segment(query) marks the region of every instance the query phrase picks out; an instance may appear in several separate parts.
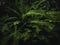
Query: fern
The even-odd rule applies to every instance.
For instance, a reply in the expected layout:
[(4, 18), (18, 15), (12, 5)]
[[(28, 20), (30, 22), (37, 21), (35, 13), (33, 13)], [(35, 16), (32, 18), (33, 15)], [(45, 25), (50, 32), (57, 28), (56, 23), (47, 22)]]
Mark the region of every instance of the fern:
[[(57, 14), (58, 12), (57, 13), (55, 11), (52, 11), (50, 10), (51, 11), (43, 10), (43, 9), (39, 9), (39, 6), (46, 2), (46, 0), (41, 0), (41, 1), (39, 0), (39, 1), (37, 1), (31, 4), (31, 7), (29, 8), (28, 4), (27, 6), (24, 6), (24, 3), (23, 4), (24, 0), (20, 0), (19, 2), (18, 0), (15, 0), (15, 4), (17, 6), (16, 9), (14, 9), (10, 7), (6, 7), (6, 10), (13, 13), (13, 14), (16, 14), (18, 17), (9, 17), (2, 19), (3, 20), (3, 24), (2, 24), (3, 25), (1, 31), (3, 34), (4, 37), (2, 38), (2, 45), (5, 45), (7, 43), (7, 41), (9, 41), (10, 37), (13, 37), (13, 39), (14, 41), (13, 41), (13, 45), (18, 45), (18, 41), (22, 39), (23, 40), (26, 41), (30, 39), (35, 40), (31, 38), (37, 38), (37, 39), (35, 39), (36, 41), (38, 38), (39, 40), (48, 40), (48, 38), (46, 38), (44, 35), (41, 35), (42, 32), (45, 30), (47, 32), (51, 33), (53, 30), (55, 25), (52, 23), (56, 21), (56, 17), (55, 14)], [(36, 3), (38, 3), (37, 5)], [(18, 12), (17, 10), (19, 10)], [(19, 3), (19, 6), (18, 6)], [(43, 30), (43, 29), (45, 29)], [(36, 5), (35, 4), (36, 4)], [(49, 36), (49, 35), (48, 36)]]

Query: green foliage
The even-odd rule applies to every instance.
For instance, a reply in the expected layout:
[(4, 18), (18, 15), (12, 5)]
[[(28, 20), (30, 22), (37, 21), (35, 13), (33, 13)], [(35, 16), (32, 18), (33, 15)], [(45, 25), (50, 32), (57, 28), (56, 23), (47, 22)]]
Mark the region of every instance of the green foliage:
[[(13, 37), (14, 40), (13, 43), (14, 41), (13, 45), (15, 45), (19, 44), (17, 42), (22, 39), (23, 40), (25, 41), (30, 39), (34, 40), (34, 39), (31, 38), (37, 38), (35, 40), (37, 40), (37, 39), (41, 40), (45, 40), (48, 41), (48, 39), (45, 35), (44, 37), (44, 33), (43, 35), (41, 34), (44, 30), (45, 31), (49, 33), (51, 33), (53, 30), (55, 26), (55, 25), (52, 23), (56, 21), (56, 15), (54, 15), (59, 13), (57, 12), (56, 14), (56, 11), (52, 11), (48, 9), (49, 5), (48, 4), (47, 9), (45, 9), (46, 7), (46, 5), (44, 5), (44, 7), (41, 7), (41, 5), (45, 4), (46, 1), (47, 0), (38, 0), (37, 2), (37, 0), (29, 5), (30, 4), (24, 4), (24, 2), (27, 3), (23, 0), (18, 0), (20, 1), (16, 0), (14, 1), (16, 2), (12, 2), (15, 4), (13, 5), (17, 7), (14, 8), (9, 6), (7, 7), (6, 8), (8, 16), (2, 18), (2, 21), (4, 22), (0, 22), (1, 23), (3, 23), (0, 25), (3, 25), (1, 31), (2, 32), (4, 37), (2, 37), (2, 45), (5, 45), (10, 38), (11, 37)], [(16, 15), (18, 16), (13, 16), (13, 17), (8, 15), (12, 14), (12, 15)], [(11, 13), (9, 14), (9, 11)], [(28, 1), (29, 0), (27, 0), (27, 1)], [(48, 3), (49, 3), (49, 2), (48, 1)], [(11, 3), (10, 2), (10, 4), (11, 4)], [(49, 35), (48, 34), (48, 36), (49, 36)], [(53, 37), (53, 36), (52, 35), (52, 37)], [(15, 44), (15, 43), (16, 43), (17, 44)]]

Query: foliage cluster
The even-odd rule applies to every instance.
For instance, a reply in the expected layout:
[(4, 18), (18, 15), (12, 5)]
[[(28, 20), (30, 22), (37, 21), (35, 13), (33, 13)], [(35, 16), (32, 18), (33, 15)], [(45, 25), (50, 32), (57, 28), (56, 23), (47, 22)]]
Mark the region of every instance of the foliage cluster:
[[(55, 6), (56, 8), (56, 4), (55, 0), (52, 1), (48, 0), (7, 0), (9, 1), (5, 0), (5, 4), (1, 6), (1, 8), (4, 12), (4, 15), (1, 11), (0, 24), (1, 40), (0, 38), (1, 42), (0, 44), (3, 45), (9, 45), (8, 43), (12, 43), (10, 45), (18, 45), (20, 44), (18, 43), (22, 44), (19, 42), (26, 42), (24, 43), (29, 42), (27, 43), (31, 42), (33, 45), (36, 45), (34, 44), (33, 43), (39, 42), (39, 44), (42, 40), (43, 41), (49, 45), (51, 45), (50, 42), (51, 39), (55, 38), (59, 37), (58, 36), (55, 29), (56, 27), (55, 23), (59, 21), (60, 20), (57, 20), (59, 16), (60, 15), (58, 11), (57, 12)], [(41, 44), (43, 45), (43, 43)]]

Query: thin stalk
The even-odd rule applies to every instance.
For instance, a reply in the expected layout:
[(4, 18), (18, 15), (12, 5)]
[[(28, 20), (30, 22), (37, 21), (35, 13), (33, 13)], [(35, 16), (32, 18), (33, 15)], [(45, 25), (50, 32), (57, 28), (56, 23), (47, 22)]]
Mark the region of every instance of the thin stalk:
[(17, 34), (17, 27), (18, 26), (14, 25), (15, 31), (14, 30), (14, 35), (13, 39), (14, 37), (13, 42), (14, 40), (13, 45), (18, 45)]

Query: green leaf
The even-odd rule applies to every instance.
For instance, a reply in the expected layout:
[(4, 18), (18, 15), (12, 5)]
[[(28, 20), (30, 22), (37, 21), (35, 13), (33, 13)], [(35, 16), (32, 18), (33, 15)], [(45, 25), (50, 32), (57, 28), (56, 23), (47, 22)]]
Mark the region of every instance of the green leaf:
[(16, 25), (20, 23), (20, 21), (17, 21), (13, 22), (13, 25)]
[(54, 25), (48, 22), (41, 21), (37, 20), (31, 20), (30, 23), (33, 23), (38, 24), (44, 26), (46, 26), (44, 27), (51, 31), (54, 27)]

